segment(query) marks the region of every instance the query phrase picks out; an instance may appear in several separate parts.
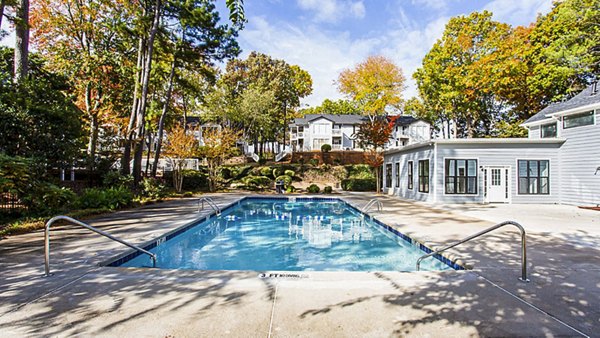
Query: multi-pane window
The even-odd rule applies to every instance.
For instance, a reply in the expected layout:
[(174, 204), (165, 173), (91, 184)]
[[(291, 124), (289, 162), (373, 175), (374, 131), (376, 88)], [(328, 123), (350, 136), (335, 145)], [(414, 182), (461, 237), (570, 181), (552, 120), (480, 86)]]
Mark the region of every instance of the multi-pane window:
[(582, 113), (576, 114), (563, 117), (563, 128), (565, 129), (582, 126), (590, 125), (594, 125), (594, 111), (589, 111)]
[(400, 164), (398, 161), (395, 165), (396, 181), (396, 187), (399, 188), (400, 186)]
[(418, 191), (421, 192), (428, 193), (429, 191), (429, 160), (420, 160), (418, 163), (418, 181), (419, 179)]
[(518, 160), (518, 186), (519, 194), (549, 194), (549, 160)]
[(393, 164), (390, 163), (386, 164), (385, 171), (386, 176), (385, 187), (387, 188), (391, 188), (392, 186), (392, 165)]
[(407, 169), (408, 173), (408, 189), (412, 190), (413, 188), (413, 161), (410, 161), (409, 160)]
[(552, 138), (557, 136), (557, 124), (555, 123), (551, 123), (553, 124), (546, 124), (541, 126), (541, 138)]
[(477, 160), (471, 159), (445, 159), (445, 194), (477, 194)]

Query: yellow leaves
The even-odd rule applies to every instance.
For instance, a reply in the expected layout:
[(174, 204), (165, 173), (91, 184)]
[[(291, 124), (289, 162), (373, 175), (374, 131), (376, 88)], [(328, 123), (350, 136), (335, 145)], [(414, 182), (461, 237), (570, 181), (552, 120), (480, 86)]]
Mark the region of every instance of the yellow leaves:
[(167, 143), (165, 144), (164, 153), (167, 157), (182, 159), (193, 157), (197, 155), (198, 149), (198, 142), (194, 136), (194, 130), (189, 129), (186, 131), (183, 125), (178, 123), (167, 133)]
[(405, 78), (401, 69), (390, 60), (382, 56), (370, 56), (366, 60), (359, 64), (353, 69), (347, 69), (341, 72), (338, 78), (338, 89), (352, 100), (358, 102), (366, 115), (378, 115), (383, 114), (386, 107), (390, 105), (395, 105), (401, 102), (401, 92), (404, 88)]

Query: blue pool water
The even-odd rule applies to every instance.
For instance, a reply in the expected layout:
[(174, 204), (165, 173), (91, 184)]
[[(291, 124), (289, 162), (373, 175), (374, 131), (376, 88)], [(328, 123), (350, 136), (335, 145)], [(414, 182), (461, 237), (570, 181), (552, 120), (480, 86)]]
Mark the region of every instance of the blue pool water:
[[(376, 223), (343, 201), (332, 199), (303, 199), (297, 202), (291, 202), (286, 199), (269, 199), (247, 198), (223, 212), (221, 216), (202, 221), (165, 241), (160, 241), (149, 250), (157, 255), (157, 267), (169, 269), (313, 271), (414, 271), (416, 259), (426, 252), (386, 229), (382, 224)], [(123, 259), (110, 265), (130, 267), (148, 267), (153, 265), (147, 255), (136, 255), (130, 259)], [(422, 261), (421, 270), (445, 270), (452, 268), (434, 257)]]

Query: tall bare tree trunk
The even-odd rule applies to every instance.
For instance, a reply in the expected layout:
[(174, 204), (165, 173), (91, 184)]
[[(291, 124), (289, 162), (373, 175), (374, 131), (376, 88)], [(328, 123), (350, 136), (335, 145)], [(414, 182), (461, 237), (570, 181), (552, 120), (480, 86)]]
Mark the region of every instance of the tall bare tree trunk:
[(142, 79), (141, 88), (141, 95), (137, 112), (136, 123), (134, 155), (134, 165), (133, 169), (134, 185), (137, 186), (141, 179), (141, 166), (143, 151), (144, 131), (145, 115), (148, 97), (149, 83), (151, 71), (154, 41), (159, 28), (162, 4), (161, 0), (156, 0), (155, 4), (153, 22), (148, 38)]
[(121, 164), (121, 173), (125, 175), (131, 172), (130, 164), (131, 156), (131, 150), (133, 141), (133, 137), (135, 130), (137, 113), (139, 101), (139, 88), (142, 78), (142, 70), (144, 62), (145, 44), (145, 37), (141, 36), (139, 40), (138, 49), (135, 84), (134, 87), (134, 97), (127, 130), (123, 156)]
[[(171, 97), (172, 93), (174, 79), (176, 67), (176, 57), (174, 57), (169, 77), (168, 87), (167, 89), (165, 101), (159, 122), (158, 129), (157, 141), (157, 145), (154, 156), (154, 164), (152, 170), (152, 176), (156, 178), (157, 171), (157, 167), (160, 157), (162, 142), (164, 131), (164, 123), (170, 102)], [(188, 121), (184, 121), (185, 124)]]
[(15, 37), (16, 36), (14, 54), (14, 82), (18, 83), (27, 76), (28, 70), (29, 35), (29, 0), (20, 0), (16, 10)]
[(1, 27), (4, 14), (5, 4), (6, 4), (6, 0), (0, 0), (0, 29)]

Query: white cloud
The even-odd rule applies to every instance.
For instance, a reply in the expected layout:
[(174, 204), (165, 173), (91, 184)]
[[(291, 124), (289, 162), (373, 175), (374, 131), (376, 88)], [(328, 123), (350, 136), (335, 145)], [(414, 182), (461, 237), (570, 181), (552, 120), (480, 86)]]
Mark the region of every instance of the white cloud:
[(303, 104), (307, 104), (312, 106), (319, 105), (325, 98), (336, 99), (343, 96), (337, 91), (334, 82), (342, 70), (353, 66), (373, 53), (375, 47), (382, 43), (377, 39), (358, 39), (352, 40), (347, 33), (327, 32), (312, 26), (302, 30), (292, 26), (283, 24), (272, 25), (263, 18), (253, 17), (248, 21), (252, 24), (239, 34), (246, 54), (254, 50), (282, 59), (291, 64), (296, 64), (310, 73), (313, 80), (313, 94), (303, 100)]
[(508, 23), (512, 25), (526, 25), (531, 22), (534, 21), (538, 13), (548, 13), (552, 7), (552, 0), (521, 0), (517, 1), (509, 0), (494, 0), (483, 8), (492, 12), (495, 20)]
[(334, 23), (345, 17), (364, 18), (366, 11), (363, 1), (333, 0), (297, 0), (298, 5), (301, 9), (311, 11), (315, 13), (313, 20), (317, 22), (325, 22)]
[(440, 11), (447, 9), (449, 1), (445, 0), (412, 0), (412, 4), (417, 6), (421, 6)]

